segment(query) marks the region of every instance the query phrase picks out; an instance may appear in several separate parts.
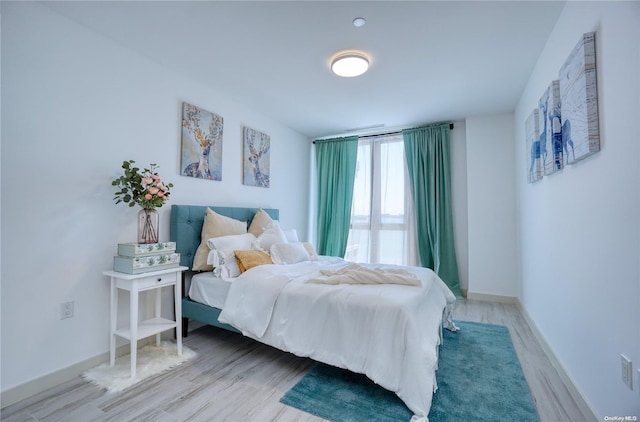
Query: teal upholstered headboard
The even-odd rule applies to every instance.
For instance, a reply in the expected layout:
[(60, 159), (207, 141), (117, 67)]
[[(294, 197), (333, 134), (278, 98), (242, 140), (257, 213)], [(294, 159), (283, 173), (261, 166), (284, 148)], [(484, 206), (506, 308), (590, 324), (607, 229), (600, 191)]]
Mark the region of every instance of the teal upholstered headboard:
[[(217, 213), (229, 217), (242, 221), (246, 221), (249, 225), (259, 208), (224, 207), (188, 205), (172, 205), (171, 210), (170, 233), (170, 240), (176, 242), (176, 252), (181, 253), (180, 264), (191, 268), (195, 253), (201, 241), (201, 233), (206, 209), (210, 208)], [(274, 220), (279, 219), (279, 210), (263, 208)]]

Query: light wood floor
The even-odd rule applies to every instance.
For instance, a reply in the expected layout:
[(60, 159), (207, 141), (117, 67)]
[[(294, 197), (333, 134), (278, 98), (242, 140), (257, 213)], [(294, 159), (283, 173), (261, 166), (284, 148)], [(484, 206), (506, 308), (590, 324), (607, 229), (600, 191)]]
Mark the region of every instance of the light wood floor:
[[(108, 394), (80, 378), (71, 381), (3, 409), (0, 418), (3, 422), (50, 421), (79, 422), (98, 421), (228, 421), (257, 422), (322, 421), (322, 419), (281, 404), (278, 400), (315, 364), (310, 360), (293, 356), (230, 332), (211, 327), (204, 327), (191, 333), (184, 343), (198, 353), (198, 357), (169, 372), (147, 380), (122, 393)], [(515, 305), (466, 300), (459, 300), (456, 306), (455, 319), (504, 325), (508, 327), (542, 422), (574, 421), (582, 422), (584, 418)]]

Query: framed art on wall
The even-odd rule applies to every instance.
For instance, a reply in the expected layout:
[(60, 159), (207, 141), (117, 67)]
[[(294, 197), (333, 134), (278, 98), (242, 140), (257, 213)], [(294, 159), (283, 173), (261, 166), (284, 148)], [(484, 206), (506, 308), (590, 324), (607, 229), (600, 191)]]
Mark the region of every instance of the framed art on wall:
[(563, 168), (563, 147), (562, 142), (561, 111), (559, 81), (555, 80), (549, 86), (538, 102), (539, 116), (540, 142), (542, 165), (545, 176), (554, 173)]
[(530, 183), (540, 180), (543, 176), (543, 172), (541, 156), (539, 121), (539, 111), (536, 107), (530, 114), (525, 123), (525, 136), (528, 154), (528, 172), (527, 181)]
[(243, 180), (244, 184), (250, 186), (264, 187), (268, 188), (270, 185), (270, 136), (266, 134), (244, 126), (243, 134), (244, 140)]
[(561, 68), (559, 83), (561, 102), (562, 136), (564, 163), (573, 163), (589, 156), (600, 150), (598, 115), (598, 105), (596, 75), (595, 32), (584, 34)]
[(222, 117), (185, 102), (183, 103), (182, 124), (181, 167), (181, 175), (198, 178), (220, 181), (222, 177), (222, 156), (223, 122)]

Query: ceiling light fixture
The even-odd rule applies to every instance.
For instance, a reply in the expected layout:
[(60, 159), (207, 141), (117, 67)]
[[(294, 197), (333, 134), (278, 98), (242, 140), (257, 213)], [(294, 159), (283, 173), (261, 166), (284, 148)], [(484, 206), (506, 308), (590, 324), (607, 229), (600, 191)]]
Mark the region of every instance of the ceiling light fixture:
[(366, 19), (362, 17), (356, 17), (352, 22), (355, 27), (361, 27), (365, 25), (366, 23)]
[(331, 70), (337, 75), (343, 77), (353, 77), (361, 75), (367, 71), (370, 63), (370, 59), (365, 53), (353, 50), (343, 51), (335, 54), (331, 59)]

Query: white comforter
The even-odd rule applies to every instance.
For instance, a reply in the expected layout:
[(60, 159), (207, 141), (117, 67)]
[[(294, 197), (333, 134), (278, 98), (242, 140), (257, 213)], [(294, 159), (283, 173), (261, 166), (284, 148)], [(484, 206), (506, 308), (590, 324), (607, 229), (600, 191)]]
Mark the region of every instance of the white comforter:
[[(350, 263), (339, 258), (321, 257), (317, 260), (290, 265), (266, 265), (252, 268), (233, 281), (219, 320), (237, 328), (245, 335), (282, 350), (366, 375), (379, 385), (397, 394), (414, 414), (411, 422), (426, 421), (436, 387), (437, 352), (441, 339), (441, 329), (443, 321), (448, 329), (455, 330), (451, 312), (456, 297), (432, 270), (418, 267), (401, 267), (416, 275), (421, 280), (421, 286), (396, 285), (359, 285), (349, 284), (329, 285), (305, 283), (306, 280), (321, 277), (320, 269), (339, 270)], [(371, 268), (399, 268), (391, 265), (367, 265)]]

